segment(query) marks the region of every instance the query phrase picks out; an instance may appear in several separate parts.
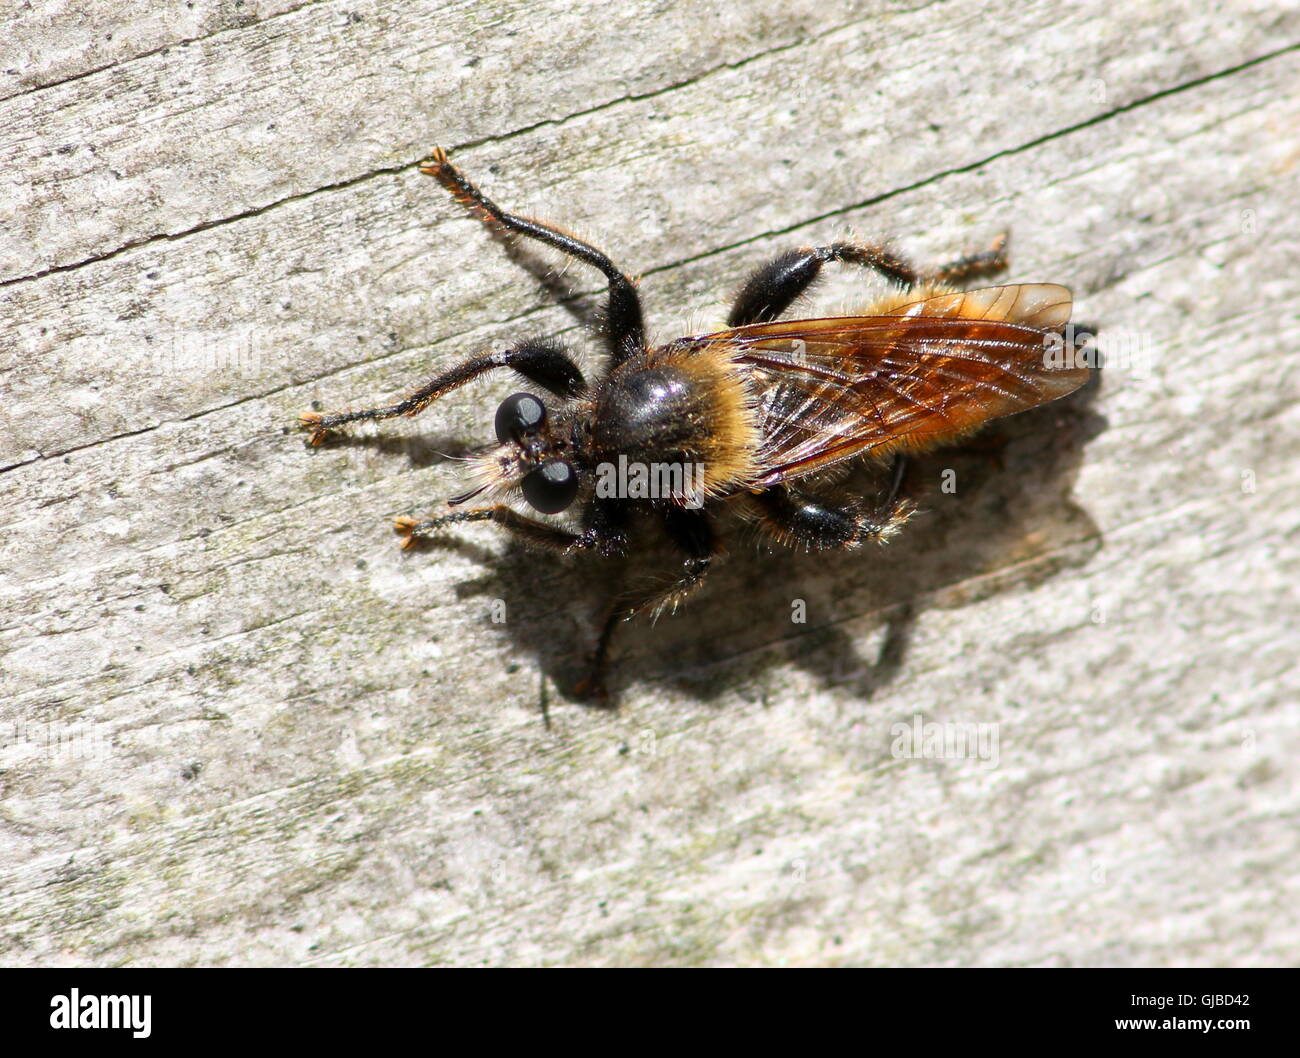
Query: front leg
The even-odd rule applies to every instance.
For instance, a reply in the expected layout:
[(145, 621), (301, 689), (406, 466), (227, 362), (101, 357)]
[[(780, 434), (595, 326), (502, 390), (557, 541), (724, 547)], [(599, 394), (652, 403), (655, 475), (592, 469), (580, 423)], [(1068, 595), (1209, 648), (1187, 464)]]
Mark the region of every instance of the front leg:
[(436, 148), (421, 164), (421, 172), (434, 177), (471, 213), (490, 227), (538, 241), (597, 268), (608, 280), (608, 295), (605, 313), (605, 338), (614, 366), (644, 351), (645, 341), (642, 307), (633, 282), (599, 249), (553, 226), (503, 210), (489, 199), (454, 166), (441, 148)]
[(585, 381), (579, 368), (558, 344), (542, 340), (529, 340), (509, 349), (486, 354), (467, 361), (430, 381), (392, 405), (356, 411), (302, 414), (299, 420), (300, 427), (311, 431), (310, 444), (320, 445), (331, 430), (351, 422), (417, 415), (439, 398), (488, 371), (499, 368), (510, 368), (542, 387), (566, 399), (581, 394), (585, 389)]
[(490, 506), (466, 509), (420, 521), (409, 517), (400, 517), (395, 520), (394, 527), (401, 537), (403, 549), (408, 550), (416, 546), (420, 539), (429, 537), (449, 525), (465, 522), (490, 521), (527, 543), (560, 552), (583, 550), (594, 545), (594, 540), (584, 534), (578, 534), (541, 522), (517, 512), (502, 503)]
[(594, 499), (584, 517), (582, 531), (576, 533), (521, 514), (503, 503), (466, 509), (423, 520), (403, 516), (395, 519), (395, 529), (402, 537), (402, 548), (408, 550), (416, 546), (419, 539), (430, 537), (449, 525), (465, 522), (491, 521), (527, 543), (560, 552), (595, 551), (603, 557), (615, 557), (626, 552), (627, 543), (625, 508), (616, 503)]

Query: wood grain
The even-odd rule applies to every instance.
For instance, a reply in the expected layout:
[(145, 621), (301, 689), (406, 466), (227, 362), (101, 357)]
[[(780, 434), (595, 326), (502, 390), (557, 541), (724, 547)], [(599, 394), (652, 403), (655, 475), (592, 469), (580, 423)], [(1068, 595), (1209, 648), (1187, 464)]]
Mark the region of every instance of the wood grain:
[[(1272, 3), (768, 3), (272, 3), (114, 6), (34, 4), (14, 19), (0, 91), (0, 961), (10, 964), (525, 964), (1286, 965), (1300, 952), (1297, 487), (1300, 291), (1300, 13)], [(614, 655), (619, 711), (595, 712), (569, 697), (611, 566), (540, 559), (476, 528), (454, 545), (401, 555), (389, 527), (394, 514), (426, 514), (458, 486), (457, 447), (485, 438), (507, 378), (478, 382), (421, 416), (312, 451), (287, 426), (316, 400), (333, 409), (389, 398), (460, 358), (527, 334), (562, 335), (599, 361), (586, 327), (601, 284), (577, 265), (542, 284), (415, 168), (436, 142), (503, 205), (541, 215), (593, 239), (636, 275), (657, 337), (717, 329), (745, 272), (779, 249), (859, 232), (930, 264), (1012, 232), (1012, 281), (1066, 283), (1113, 355), (1087, 392), (1000, 425), (979, 443), (925, 458), (910, 476), (925, 511), (890, 548), (832, 556), (763, 552), (735, 525), (726, 566), (682, 615), (632, 628)], [(982, 760), (906, 756), (898, 742), (916, 719), (946, 725), (989, 724)], [(844, 270), (805, 307), (834, 312), (879, 288)]]

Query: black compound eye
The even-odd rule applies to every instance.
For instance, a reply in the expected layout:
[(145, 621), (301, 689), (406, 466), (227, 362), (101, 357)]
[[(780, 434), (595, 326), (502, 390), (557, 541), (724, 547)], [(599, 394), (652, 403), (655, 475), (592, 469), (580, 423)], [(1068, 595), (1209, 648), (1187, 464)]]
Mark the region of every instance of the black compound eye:
[(549, 462), (525, 476), (521, 483), (523, 494), (528, 503), (536, 510), (545, 514), (556, 514), (568, 508), (573, 501), (578, 490), (578, 477), (573, 467), (567, 462), (558, 460)]
[(546, 408), (537, 397), (527, 393), (517, 393), (505, 399), (497, 410), (495, 418), (495, 431), (499, 441), (503, 444), (519, 440), (523, 437), (540, 429), (546, 420)]

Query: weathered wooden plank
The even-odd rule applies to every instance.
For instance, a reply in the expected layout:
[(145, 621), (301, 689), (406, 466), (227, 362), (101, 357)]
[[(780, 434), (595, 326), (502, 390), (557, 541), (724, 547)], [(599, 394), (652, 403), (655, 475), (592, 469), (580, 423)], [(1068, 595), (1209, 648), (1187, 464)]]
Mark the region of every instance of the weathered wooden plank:
[[(846, 556), (756, 555), (740, 536), (713, 586), (684, 614), (628, 636), (617, 655), (622, 711), (596, 714), (565, 697), (608, 569), (538, 560), (470, 530), (466, 547), (399, 556), (385, 520), (448, 495), (457, 470), (437, 452), (484, 435), (504, 378), (457, 397), (420, 419), (312, 453), (278, 429), (313, 400), (361, 403), (523, 329), (582, 336), (576, 321), (409, 167), (426, 134), (404, 127), (399, 170), (328, 190), (338, 173), (284, 170), (257, 192), (293, 200), (236, 220), (226, 197), (206, 203), (216, 226), (114, 252), (159, 230), (128, 210), (68, 252), (110, 257), (5, 287), (4, 452), (0, 482), (0, 768), (0, 959), (21, 963), (671, 963), (1240, 964), (1295, 961), (1296, 771), (1296, 358), (1289, 327), (1300, 315), (1294, 176), (1300, 119), (1293, 15), (1240, 6), (1212, 15), (1113, 14), (1081, 4), (1049, 24), (1046, 6), (1017, 17), (1023, 51), (987, 38), (994, 5), (866, 16), (868, 8), (830, 12), (849, 24), (733, 70), (657, 64), (662, 93), (570, 117), (577, 90), (614, 82), (555, 65), (564, 32), (538, 33), (539, 79), (519, 92), (522, 133), (463, 151), (462, 162), (492, 190), (598, 237), (636, 270), (661, 332), (715, 322), (744, 271), (778, 248), (859, 229), (933, 260), (1012, 228), (1015, 276), (1074, 285), (1082, 314), (1150, 359), (1102, 371), (1097, 393), (999, 428), (1000, 449), (933, 456), (915, 469), (918, 488), (955, 469), (957, 494), (926, 491), (927, 513), (889, 550)], [(896, 758), (896, 725), (925, 721), (996, 724), (997, 763)], [(382, 77), (355, 96), (377, 144), (392, 117)], [(252, 25), (205, 41), (217, 69), (246, 44)], [(494, 31), (467, 26), (463, 46), (508, 64)], [(861, 298), (861, 275), (828, 281), (817, 305)], [(883, 125), (852, 91), (864, 80), (895, 115)], [(338, 162), (363, 175), (375, 158), (344, 143)], [(193, 205), (183, 187), (159, 205), (169, 224)], [(670, 56), (682, 43), (654, 22), (646, 44)], [(83, 188), (67, 199), (78, 218), (94, 209)], [(21, 97), (93, 86), (96, 74)], [(81, 737), (65, 752), (46, 744), (59, 733)], [(918, 116), (952, 113), (930, 134)]]
[[(434, 137), (449, 145), (515, 134), (528, 126), (600, 109), (626, 97), (651, 95), (737, 61), (774, 53), (847, 20), (833, 5), (762, 3), (743, 13), (716, 1), (685, 8), (632, 0), (613, 24), (602, 17), (603, 4), (478, 2), (385, 4), (342, 0), (301, 6), (172, 46), (0, 103), (0, 126), (7, 129), (0, 161), (32, 176), (11, 188), (14, 214), (0, 241), (0, 281), (67, 266), (144, 241), (227, 220), (290, 198), (411, 166)], [(708, 40), (708, 48), (681, 50), (681, 36)], [(871, 3), (856, 18), (882, 7)]]
[[(954, 53), (963, 28), (945, 16), (883, 39), (895, 52), (887, 69), (863, 68), (878, 52), (873, 34), (893, 25), (866, 18), (809, 43), (796, 63), (781, 50), (673, 91), (671, 109), (659, 97), (626, 103), (617, 117), (640, 130), (635, 151), (610, 142), (607, 111), (536, 130), (529, 155), (515, 139), (466, 153), (466, 163), (512, 176), (519, 188), (543, 186), (527, 200), (606, 240), (639, 237), (623, 254), (634, 270), (654, 269), (710, 249), (698, 243), (704, 230), (714, 246), (731, 245), (802, 219), (834, 212), (1028, 143), (1055, 128), (1095, 118), (1122, 104), (1277, 46), (1276, 35), (1247, 20), (1231, 40), (1190, 14), (1181, 24), (1191, 58), (1165, 64), (1167, 81), (1154, 81), (1144, 56), (1165, 23), (1128, 25), (1121, 36), (1134, 61), (1116, 64), (1117, 84), (1101, 78), (1078, 38), (1060, 32), (1061, 15), (1041, 12), (1029, 49), (1036, 70), (1073, 71), (1023, 88), (1042, 105), (1037, 114), (1018, 98), (998, 104), (1015, 112), (1016, 122), (991, 121), (979, 100), (997, 100), (1013, 81), (996, 69), (962, 89), (964, 74), (935, 57)], [(402, 347), (440, 336), (412, 305), (444, 322), (442, 336), (482, 324), (480, 299), (465, 296), (467, 286), (479, 286), (500, 319), (517, 315), (539, 303), (503, 260), (484, 275), (450, 277), (446, 255), (428, 252), (435, 219), (453, 220), (459, 241), (468, 225), (407, 164), (406, 170), (292, 201), (230, 229), (199, 232), (200, 241), (157, 241), (107, 261), (7, 287), (6, 315), (19, 323), (1, 339), (26, 362), (4, 414), (23, 423), (0, 454), (0, 465), (64, 450), (213, 406), (214, 383), (228, 389), (228, 364), (237, 363), (243, 394), (280, 388), (314, 363), (318, 372), (372, 356), (375, 344)], [(325, 137), (313, 136), (310, 155), (291, 140), (282, 167), (294, 173), (292, 192), (350, 179)], [(195, 385), (178, 392), (167, 372), (139, 366), (176, 360), (214, 364)], [(940, 90), (950, 116), (936, 129), (934, 98), (917, 96), (889, 78), (919, 76)], [(889, 120), (865, 117), (859, 99), (865, 82), (900, 105)], [(170, 182), (166, 193), (135, 190), (126, 194), (127, 207), (157, 213), (140, 201), (165, 197), (170, 215), (189, 193)], [(91, 237), (92, 231), (34, 207), (25, 223)], [(148, 236), (99, 200), (92, 220), (139, 239)], [(48, 372), (71, 383), (78, 398), (54, 410), (42, 399), (52, 382)], [(39, 254), (54, 243), (17, 223), (13, 234)], [(968, 218), (940, 215), (931, 223), (967, 240)], [(594, 229), (592, 212), (627, 199), (636, 180), (635, 207), (615, 210)], [(745, 136), (718, 139), (719, 124), (747, 114)], [(413, 159), (426, 132), (407, 133), (404, 150)], [(321, 268), (321, 254), (344, 255), (338, 269)], [(122, 365), (123, 377), (104, 377), (104, 361)], [(70, 304), (96, 308), (89, 317), (64, 310)], [(855, 164), (845, 164), (845, 142), (855, 143)], [(224, 217), (249, 204), (224, 201)], [(209, 150), (193, 146), (187, 169)], [(805, 82), (815, 75), (821, 95), (808, 92)], [(175, 223), (183, 231), (197, 220), (189, 214)], [(112, 355), (125, 344), (134, 350), (130, 358)], [(737, 185), (737, 170), (754, 177)], [(500, 297), (496, 283), (519, 300)], [(681, 194), (684, 181), (699, 193)]]
[(184, 5), (122, 5), (100, 0), (50, 0), (44, 3), (14, 3), (5, 8), (5, 64), (0, 73), (0, 99), (36, 91), (71, 81), (169, 49), (180, 47), (310, 5), (310, 0), (187, 0)]

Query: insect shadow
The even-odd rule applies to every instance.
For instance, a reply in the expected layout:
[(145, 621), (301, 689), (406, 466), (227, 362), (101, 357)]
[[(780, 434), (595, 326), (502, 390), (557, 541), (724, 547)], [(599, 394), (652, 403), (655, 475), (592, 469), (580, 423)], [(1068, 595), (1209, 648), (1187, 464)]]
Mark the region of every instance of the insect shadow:
[[(1092, 408), (1099, 382), (1096, 378), (1081, 390), (1052, 404), (998, 421), (964, 444), (911, 459), (902, 486), (920, 510), (889, 545), (869, 545), (850, 551), (801, 553), (772, 544), (737, 517), (726, 523), (727, 556), (708, 586), (677, 612), (631, 620), (611, 661), (610, 679), (615, 698), (635, 699), (634, 687), (660, 684), (707, 704), (737, 691), (750, 697), (767, 698), (777, 669), (792, 665), (853, 698), (868, 699), (904, 674), (913, 623), (926, 610), (956, 608), (1002, 592), (1025, 591), (1087, 561), (1102, 546), (1098, 526), (1071, 497), (1086, 443), (1106, 428), (1106, 419)], [(655, 544), (653, 526), (645, 525), (648, 546), (630, 560), (540, 562), (537, 552), (511, 539), (502, 550), (483, 545), (467, 533), (424, 543), (421, 549), (453, 548), (484, 563), (484, 573), (453, 586), (457, 598), (488, 613), (495, 603), (503, 619), (492, 626), (507, 640), (522, 669), (537, 668), (565, 700), (582, 701), (571, 693), (589, 662), (601, 611), (613, 580), (625, 574), (634, 582), (672, 568), (672, 550)], [(888, 473), (861, 465), (850, 470), (849, 484), (869, 497), (889, 488)]]

